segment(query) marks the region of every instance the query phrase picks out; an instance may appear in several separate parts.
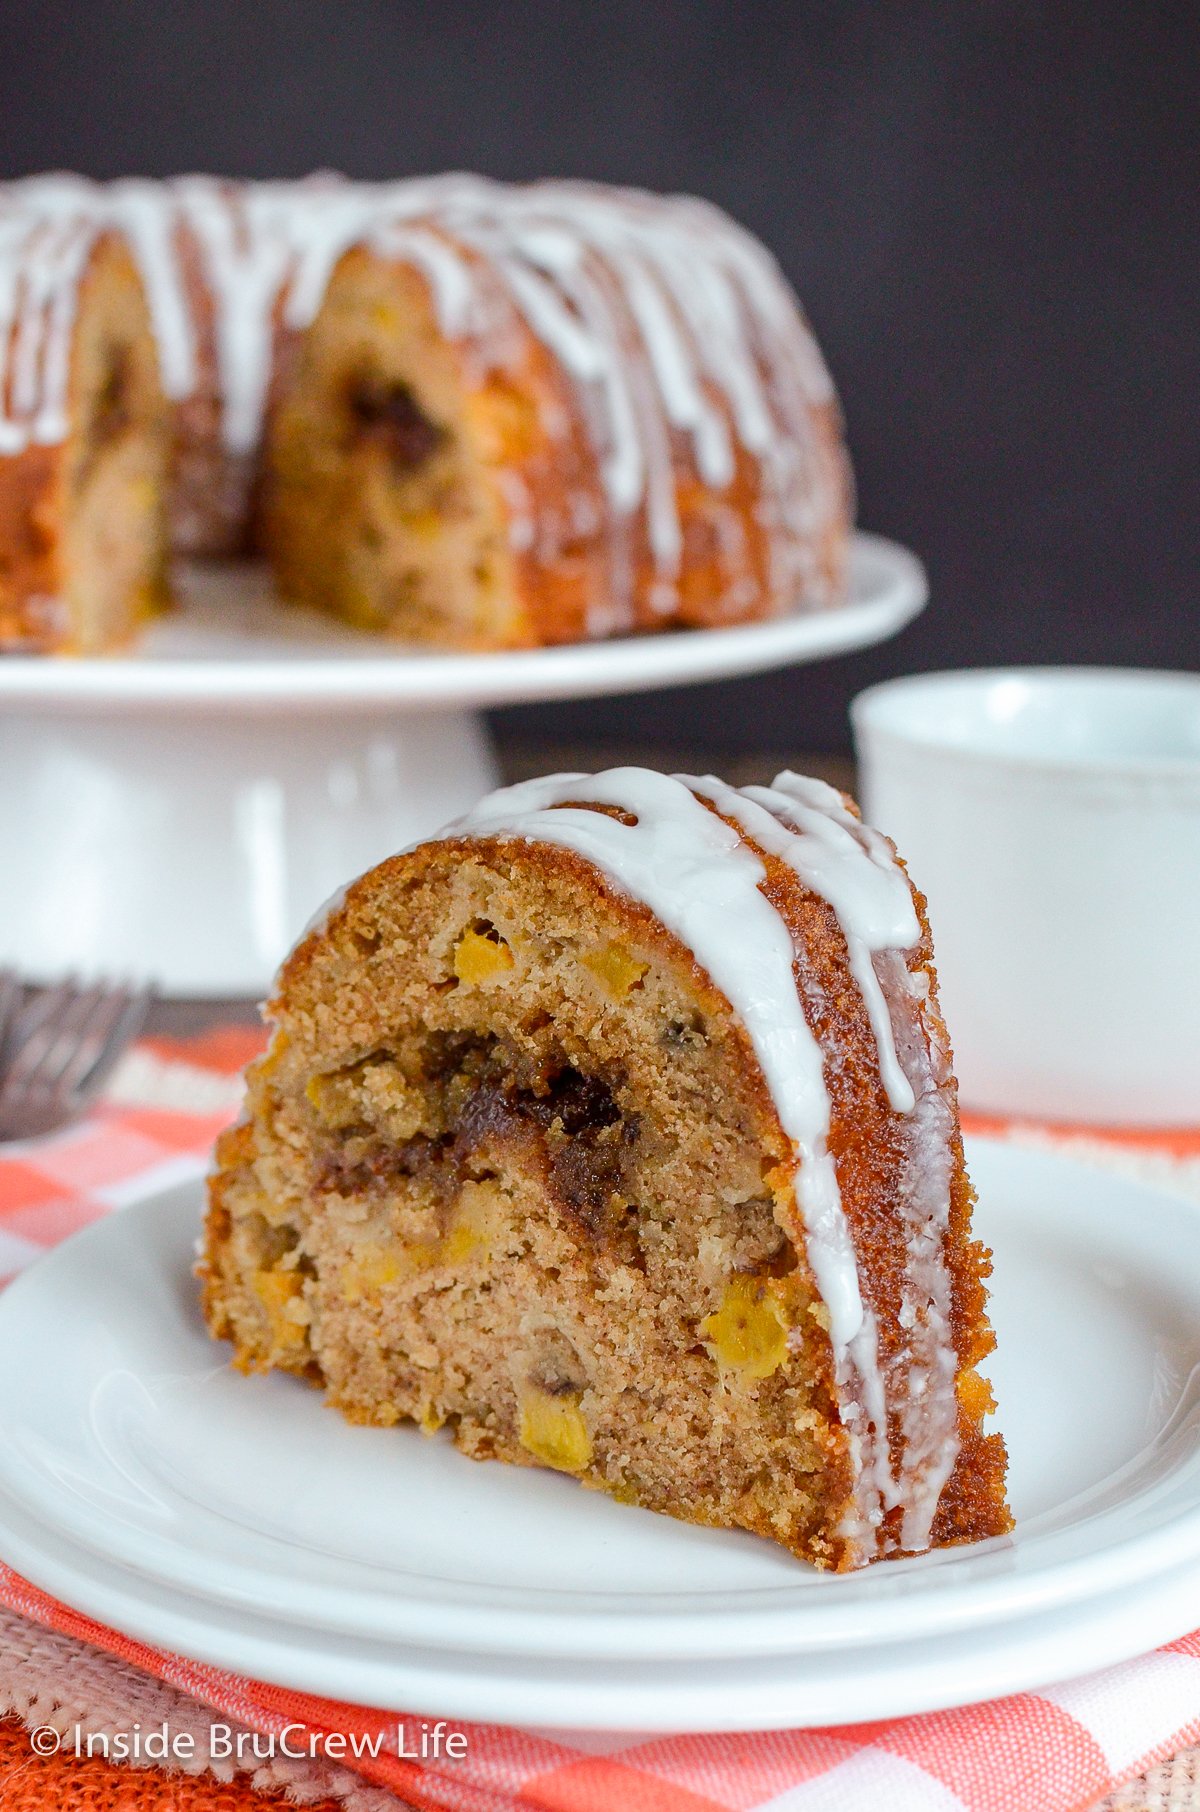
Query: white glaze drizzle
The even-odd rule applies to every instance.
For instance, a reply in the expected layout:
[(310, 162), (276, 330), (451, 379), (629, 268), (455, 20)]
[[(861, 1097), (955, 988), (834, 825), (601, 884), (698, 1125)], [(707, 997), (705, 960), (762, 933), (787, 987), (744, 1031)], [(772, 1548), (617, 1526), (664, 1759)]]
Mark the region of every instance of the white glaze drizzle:
[[(67, 434), (66, 404), (71, 336), (78, 285), (100, 229), (87, 204), (93, 186), (72, 176), (46, 176), (0, 190), (0, 453), (14, 455), (30, 444), (58, 444)], [(12, 190), (23, 190), (22, 199), (14, 199)]]
[(160, 376), (165, 394), (174, 401), (186, 397), (195, 388), (198, 358), (195, 320), (180, 269), (176, 240), (177, 214), (163, 185), (149, 181), (130, 179), (111, 185), (103, 201), (131, 243), (145, 288), (159, 358)]
[[(884, 840), (859, 822), (830, 787), (786, 772), (769, 788), (733, 789), (722, 782), (623, 769), (594, 776), (563, 774), (499, 790), (442, 833), (444, 837), (512, 836), (569, 848), (595, 864), (617, 887), (646, 904), (686, 945), (731, 1003), (750, 1040), (797, 1159), (795, 1187), (811, 1272), (828, 1310), (839, 1402), (856, 1476), (855, 1505), (840, 1529), (861, 1562), (875, 1552), (885, 1511), (903, 1507), (901, 1545), (915, 1551), (927, 1546), (940, 1494), (957, 1454), (956, 1368), (943, 1241), (949, 1209), (953, 1112), (947, 1096), (948, 1062), (924, 1021), (924, 975), (911, 976), (903, 954), (921, 935), (907, 882)], [(897, 1209), (904, 1224), (909, 1267), (901, 1317), (909, 1350), (884, 1373), (874, 1312), (864, 1301), (835, 1167), (827, 1147), (831, 1108), (820, 1047), (808, 1024), (792, 970), (799, 953), (783, 919), (761, 890), (763, 864), (745, 838), (788, 863), (835, 911), (849, 947), (855, 942), (877, 962), (863, 991), (890, 1097), (908, 1125), (907, 1156)], [(901, 1435), (899, 1462), (893, 1467), (888, 1440), (889, 1414), (898, 1417)], [(614, 806), (637, 819), (635, 825), (586, 809), (588, 803)]]
[(327, 176), (300, 183), (232, 184), (201, 176), (178, 179), (168, 186), (180, 222), (194, 235), (214, 302), (223, 441), (232, 454), (251, 455), (260, 440), (278, 330), (287, 294), (286, 322), (296, 329), (307, 325), (319, 308), (333, 265), (342, 252), (365, 232), (376, 204), (369, 189)]
[[(928, 986), (923, 973), (911, 974), (903, 956), (920, 942), (921, 930), (909, 884), (887, 840), (852, 813), (835, 790), (818, 780), (783, 771), (770, 786), (736, 789), (710, 777), (688, 781), (762, 848), (787, 863), (810, 890), (832, 907), (846, 942), (848, 960), (873, 1029), (882, 1081), (892, 1109), (906, 1119), (906, 1158), (896, 1208), (905, 1229), (907, 1276), (901, 1316), (909, 1340), (903, 1360), (886, 1386), (880, 1370), (875, 1324), (870, 1309), (848, 1357), (859, 1376), (868, 1418), (860, 1456), (886, 1507), (903, 1506), (902, 1545), (916, 1552), (927, 1545), (938, 1500), (958, 1453), (955, 1350), (950, 1315), (950, 1279), (942, 1251), (950, 1205), (953, 1113), (948, 1100), (949, 1063), (944, 1049), (935, 1047), (922, 1010)], [(904, 1474), (893, 1468), (886, 1440), (879, 1438), (889, 1405), (898, 1410), (903, 1444)], [(838, 1381), (853, 1389), (853, 1375)]]
[[(833, 400), (830, 380), (791, 291), (768, 252), (720, 211), (702, 202), (572, 181), (513, 186), (453, 173), (374, 186), (323, 175), (297, 183), (239, 184), (206, 177), (97, 185), (72, 176), (27, 179), (0, 187), (0, 380), (9, 401), (0, 424), (0, 452), (63, 438), (71, 329), (78, 279), (96, 235), (109, 226), (125, 232), (144, 277), (167, 396), (180, 403), (194, 393), (202, 377), (188, 261), (198, 265), (212, 301), (222, 439), (233, 458), (253, 458), (260, 440), (279, 327), (300, 330), (315, 317), (337, 259), (356, 242), (410, 266), (426, 279), (442, 332), (469, 348), (480, 370), (519, 356), (519, 341), (503, 330), (506, 309), (548, 348), (574, 387), (594, 447), (608, 521), (609, 571), (591, 630), (631, 628), (636, 616), (630, 537), (641, 523), (654, 567), (650, 606), (667, 615), (677, 606), (683, 535), (676, 494), (680, 443), (718, 499), (711, 517), (726, 607), (744, 610), (763, 589), (748, 565), (737, 513), (719, 507), (741, 457), (754, 461), (770, 566), (762, 605), (779, 610), (803, 594), (812, 603), (832, 602), (818, 546), (844, 507), (845, 470), (816, 425), (815, 413)], [(558, 547), (517, 524), (512, 545), (552, 563)]]
[(909, 1337), (908, 1365), (898, 1397), (906, 1462), (921, 1486), (904, 1505), (902, 1545), (915, 1553), (928, 1545), (940, 1495), (958, 1456), (957, 1358), (951, 1312), (951, 1281), (943, 1249), (949, 1218), (956, 1128), (949, 1053), (927, 1009), (928, 979), (923, 971), (910, 971), (901, 952), (890, 951), (876, 957), (882, 984), (892, 1006), (900, 1056), (917, 1098), (906, 1124), (908, 1146), (897, 1211), (905, 1220), (908, 1274), (900, 1315)]
[[(681, 779), (629, 767), (592, 776), (562, 775), (526, 782), (491, 794), (443, 834), (479, 836), (504, 833), (571, 848), (591, 861), (625, 891), (646, 904), (693, 953), (728, 999), (748, 1033), (787, 1133), (798, 1152), (797, 1187), (806, 1222), (811, 1264), (828, 1311), (835, 1348), (846, 1348), (861, 1328), (863, 1307), (834, 1167), (825, 1145), (830, 1105), (823, 1083), (821, 1052), (804, 1016), (792, 976), (793, 950), (789, 930), (758, 886), (765, 876), (761, 862), (736, 830), (708, 810)], [(564, 800), (613, 805), (638, 818), (632, 827), (604, 813), (561, 807)]]
[[(788, 861), (808, 887), (833, 907), (846, 938), (850, 967), (866, 1006), (875, 1038), (882, 1079), (892, 1108), (901, 1115), (911, 1113), (915, 1104), (914, 1091), (899, 1062), (889, 1009), (872, 960), (887, 950), (910, 950), (920, 941), (920, 929), (909, 885), (885, 842), (845, 808), (839, 794), (823, 782), (784, 771), (769, 788), (751, 786), (742, 790), (741, 798), (760, 808), (774, 823), (774, 853)], [(744, 828), (761, 843), (764, 838), (744, 820)], [(759, 828), (767, 835), (768, 827), (758, 818)]]
[[(367, 232), (393, 185), (357, 185), (323, 174), (297, 183), (236, 183), (195, 175), (160, 183), (129, 178), (106, 186), (72, 176), (34, 177), (0, 186), (0, 298), (14, 292), (19, 298), (17, 345), (9, 355), (7, 336), (0, 338), (0, 384), (6, 380), (23, 336), (37, 344), (45, 394), (41, 417), (11, 409), (4, 450), (18, 451), (31, 440), (60, 440), (65, 433), (66, 363), (78, 281), (91, 244), (106, 229), (125, 234), (145, 283), (165, 394), (175, 403), (195, 393), (201, 377), (194, 297), (188, 287), (185, 240), (194, 253), (212, 302), (222, 440), (231, 455), (253, 454), (260, 438), (279, 322), (300, 329), (311, 321), (323, 299), (330, 273), (339, 256)], [(80, 234), (86, 255), (64, 274), (51, 258), (50, 236)]]
[[(769, 531), (770, 591), (778, 608), (804, 592), (815, 601), (822, 595), (815, 544), (840, 510), (845, 473), (820, 440), (813, 412), (833, 399), (829, 378), (793, 296), (768, 253), (708, 203), (580, 183), (545, 183), (517, 189), (460, 176), (444, 180), (434, 199), (403, 197), (399, 206), (427, 206), (445, 238), (475, 253), (466, 274), (479, 283), (497, 272), (530, 330), (545, 342), (580, 389), (597, 450), (612, 529), (642, 517), (656, 570), (652, 601), (665, 614), (676, 606), (681, 543), (672, 435), (688, 441), (697, 470), (709, 485), (727, 486), (735, 470), (732, 435), (760, 467), (760, 516)], [(629, 627), (635, 619), (629, 567), (615, 560), (610, 571), (604, 628)], [(744, 605), (751, 580), (744, 560), (730, 558), (725, 597)]]

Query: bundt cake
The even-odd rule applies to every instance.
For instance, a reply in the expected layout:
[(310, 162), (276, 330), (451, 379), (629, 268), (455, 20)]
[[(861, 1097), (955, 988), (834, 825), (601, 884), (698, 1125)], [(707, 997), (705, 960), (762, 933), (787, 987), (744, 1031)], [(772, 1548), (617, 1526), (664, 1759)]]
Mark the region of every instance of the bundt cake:
[(849, 800), (821, 783), (784, 772), (769, 789), (624, 769), (553, 777), (500, 790), (439, 836), (382, 863), (334, 901), (284, 965), (270, 1007), (270, 1048), (249, 1073), (246, 1114), (219, 1143), (200, 1271), (207, 1323), (245, 1369), (277, 1368), (312, 1381), (354, 1422), (447, 1430), (466, 1455), (555, 1468), (619, 1499), (703, 1524), (754, 1530), (823, 1568), (839, 1569), (1006, 1531), (1004, 1442), (982, 1426), (994, 1403), (978, 1367), (994, 1344), (984, 1310), (988, 1254), (973, 1239), (950, 1052), (938, 1005), (925, 907), (886, 839), (863, 825)]
[[(461, 174), (370, 186), (319, 176), (300, 183), (240, 184), (202, 177), (98, 185), (64, 175), (0, 185), (0, 495), (0, 555), (6, 559), (0, 645), (96, 650), (120, 643), (158, 584), (164, 509), (175, 549), (197, 555), (265, 550), (285, 596), (398, 638), (481, 648), (532, 646), (652, 628), (734, 622), (840, 601), (850, 512), (850, 482), (833, 387), (793, 295), (766, 250), (718, 210), (702, 202), (573, 182), (511, 186)], [(109, 593), (125, 582), (131, 548), (155, 540), (156, 575), (125, 586), (132, 603), (114, 616), (79, 605), (67, 572), (92, 574), (83, 493), (50, 474), (67, 467), (93, 381), (123, 393), (104, 430), (127, 464), (154, 468), (136, 502), (115, 484), (105, 492), (104, 525), (127, 559), (77, 584)], [(104, 259), (125, 269), (128, 325), (119, 334), (104, 325)], [(123, 373), (127, 339), (137, 347), (120, 382), (87, 371), (84, 344), (98, 333)], [(167, 411), (151, 387), (147, 317)]]

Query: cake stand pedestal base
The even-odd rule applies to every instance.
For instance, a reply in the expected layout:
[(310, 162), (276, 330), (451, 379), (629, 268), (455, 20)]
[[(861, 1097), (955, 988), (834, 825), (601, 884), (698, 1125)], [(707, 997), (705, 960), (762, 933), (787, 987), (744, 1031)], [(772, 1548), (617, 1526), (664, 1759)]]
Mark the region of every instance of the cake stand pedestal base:
[(107, 658), (56, 659), (4, 654), (0, 662), (0, 961), (39, 981), (69, 970), (153, 980), (168, 997), (229, 999), (260, 996), (301, 928), (340, 884), (469, 809), (498, 780), (480, 710), (518, 703), (645, 691), (774, 670), (874, 644), (911, 622), (927, 598), (924, 570), (906, 549), (860, 531), (851, 544), (845, 605), (726, 628), (490, 654), (403, 648), (279, 603), (265, 566), (251, 562), (185, 567), (175, 576), (182, 607), (150, 625), (134, 650)]
[(98, 951), (108, 971), (154, 981), (168, 994), (190, 997), (260, 995), (299, 928), (341, 883), (459, 814), (498, 782), (483, 718), (471, 712), (284, 714), (221, 717), (153, 710), (119, 715), (49, 716), (8, 709), (0, 722), (0, 960), (39, 980), (95, 969)]

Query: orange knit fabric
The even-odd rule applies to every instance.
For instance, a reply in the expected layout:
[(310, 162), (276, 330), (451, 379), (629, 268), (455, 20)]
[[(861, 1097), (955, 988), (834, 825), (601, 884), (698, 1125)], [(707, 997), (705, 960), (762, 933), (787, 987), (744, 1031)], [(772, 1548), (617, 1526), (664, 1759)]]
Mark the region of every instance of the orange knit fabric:
[(224, 1024), (212, 1027), (200, 1034), (184, 1038), (161, 1036), (148, 1037), (142, 1041), (142, 1046), (166, 1062), (182, 1062), (231, 1074), (236, 1073), (264, 1050), (267, 1034), (261, 1025)]
[[(222, 1783), (210, 1775), (189, 1776), (107, 1762), (97, 1757), (79, 1760), (70, 1755), (41, 1758), (31, 1752), (28, 1732), (17, 1719), (0, 1720), (0, 1812), (265, 1812), (295, 1806), (295, 1802), (279, 1794), (259, 1794), (244, 1782)], [(343, 1812), (340, 1801), (325, 1799), (311, 1804), (305, 1812)]]

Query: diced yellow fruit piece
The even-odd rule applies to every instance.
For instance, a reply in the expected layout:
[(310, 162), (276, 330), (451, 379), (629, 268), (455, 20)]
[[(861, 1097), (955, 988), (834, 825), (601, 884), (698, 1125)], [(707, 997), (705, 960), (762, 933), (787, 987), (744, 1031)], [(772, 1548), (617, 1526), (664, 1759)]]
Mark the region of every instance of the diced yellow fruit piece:
[(404, 528), (414, 539), (427, 542), (435, 539), (445, 530), (445, 518), (441, 512), (431, 509), (410, 511), (402, 518)]
[(486, 1244), (480, 1232), (467, 1220), (457, 1220), (448, 1232), (442, 1245), (440, 1257), (448, 1265), (459, 1265)]
[(638, 984), (648, 971), (649, 965), (635, 958), (624, 944), (613, 942), (583, 956), (583, 963), (615, 999), (622, 999)]
[(255, 1273), (255, 1289), (261, 1300), (271, 1309), (280, 1309), (303, 1289), (302, 1275), (294, 1271), (260, 1270)]
[(432, 1436), (444, 1425), (445, 1419), (430, 1403), (425, 1405), (419, 1417), (419, 1426), (424, 1434)]
[(334, 1131), (353, 1124), (362, 1117), (355, 1089), (346, 1076), (317, 1074), (313, 1076), (306, 1086), (305, 1092), (308, 1102), (326, 1125)]
[(455, 1208), (452, 1220), (442, 1244), (440, 1258), (449, 1265), (460, 1264), (478, 1251), (489, 1258), (498, 1217), (498, 1203), (495, 1188), (485, 1183), (466, 1183)]
[(403, 1269), (399, 1251), (367, 1247), (345, 1265), (341, 1278), (342, 1295), (347, 1302), (355, 1302), (399, 1280)]
[(593, 1455), (591, 1438), (574, 1393), (552, 1395), (533, 1385), (528, 1385), (521, 1391), (519, 1439), (523, 1447), (548, 1467), (570, 1473), (579, 1473), (587, 1469)]
[(364, 1280), (369, 1288), (380, 1288), (385, 1287), (397, 1281), (401, 1273), (401, 1265), (398, 1254), (382, 1251), (371, 1256), (364, 1267)]
[(475, 985), (491, 980), (514, 966), (514, 957), (507, 944), (469, 929), (460, 940), (454, 952), (453, 966), (456, 977), (464, 983)]
[(254, 1274), (254, 1289), (267, 1311), (272, 1336), (276, 1344), (282, 1347), (303, 1344), (305, 1337), (305, 1320), (293, 1313), (293, 1305), (300, 1308), (299, 1300), (303, 1287), (303, 1277), (296, 1271), (258, 1270)]
[(763, 1180), (777, 1202), (794, 1196), (795, 1178), (795, 1170), (788, 1165), (776, 1165), (763, 1172)]
[(276, 1073), (289, 1049), (291, 1042), (287, 1033), (278, 1029), (273, 1035), (269, 1049), (255, 1066), (255, 1074), (264, 1079)]
[(995, 1410), (996, 1404), (993, 1392), (989, 1382), (972, 1368), (961, 1374), (957, 1380), (956, 1389), (959, 1402), (966, 1415), (972, 1420), (978, 1420)]
[(775, 1372), (787, 1357), (787, 1331), (778, 1302), (761, 1279), (736, 1274), (728, 1281), (720, 1308), (700, 1322), (700, 1331), (722, 1370), (733, 1370), (751, 1379), (763, 1379)]

